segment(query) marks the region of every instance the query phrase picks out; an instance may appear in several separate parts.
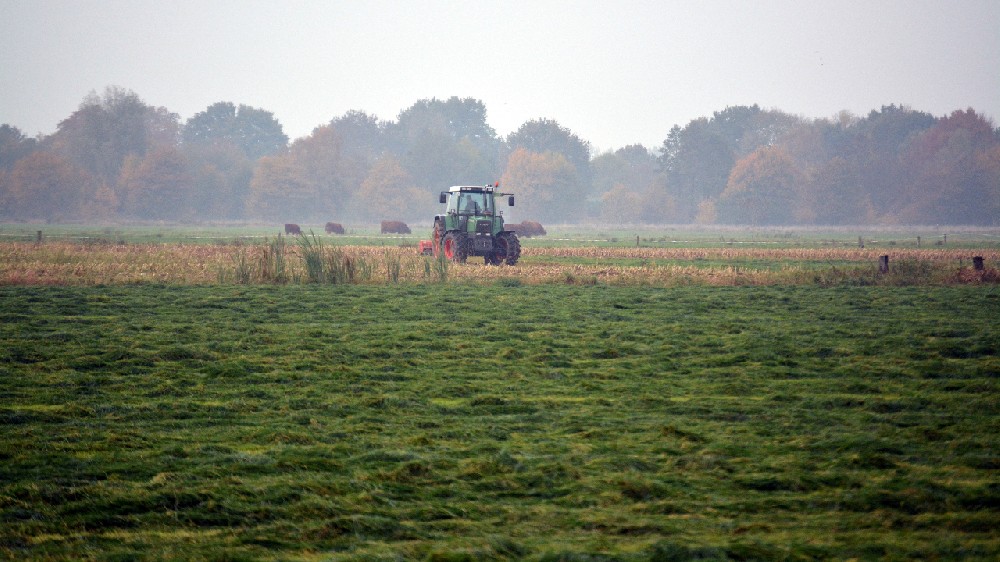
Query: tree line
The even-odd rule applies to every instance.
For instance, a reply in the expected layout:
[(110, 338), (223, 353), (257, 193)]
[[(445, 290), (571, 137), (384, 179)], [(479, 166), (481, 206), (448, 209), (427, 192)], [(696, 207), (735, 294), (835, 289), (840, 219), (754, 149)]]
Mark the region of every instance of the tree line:
[(862, 117), (843, 112), (830, 119), (808, 119), (754, 105), (730, 107), (669, 130), (661, 146), (650, 148), (636, 144), (594, 155), (588, 142), (552, 119), (531, 119), (503, 138), (488, 124), (485, 104), (473, 98), (423, 99), (387, 122), (363, 111), (348, 111), (291, 143), (271, 111), (227, 102), (214, 103), (182, 123), (177, 113), (145, 103), (134, 91), (111, 86), (101, 95), (92, 92), (53, 134), (30, 138), (11, 124), (0, 125), (0, 219), (59, 221), (146, 221), (357, 222), (384, 219), (429, 220), (438, 209), (436, 194), (451, 185), (500, 182), (505, 190), (518, 194), (518, 217), (550, 223), (746, 224), (751, 225), (942, 224), (997, 225), (1000, 220), (1000, 131), (991, 120), (969, 108), (939, 117), (903, 106), (887, 105)]

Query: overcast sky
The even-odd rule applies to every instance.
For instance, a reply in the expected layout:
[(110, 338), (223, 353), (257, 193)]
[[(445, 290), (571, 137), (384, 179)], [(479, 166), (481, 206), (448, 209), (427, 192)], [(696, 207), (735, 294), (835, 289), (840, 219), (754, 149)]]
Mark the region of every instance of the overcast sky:
[(0, 0), (0, 122), (14, 125), (30, 136), (53, 133), (91, 90), (100, 94), (110, 84), (134, 90), (149, 105), (166, 107), (185, 120), (218, 100), (246, 104), (273, 112), (293, 140), (353, 108), (390, 120), (419, 99), (458, 96), (483, 100), (489, 124), (504, 136), (529, 119), (552, 118), (601, 150), (639, 143), (655, 149), (673, 127), (732, 105), (756, 104), (808, 117), (829, 117), (843, 109), (862, 115), (889, 103), (902, 104), (940, 116), (968, 106), (996, 120), (1000, 115), (1000, 0), (625, 1), (621, 0), (558, 2), (541, 0), (471, 1), (27, 0)]

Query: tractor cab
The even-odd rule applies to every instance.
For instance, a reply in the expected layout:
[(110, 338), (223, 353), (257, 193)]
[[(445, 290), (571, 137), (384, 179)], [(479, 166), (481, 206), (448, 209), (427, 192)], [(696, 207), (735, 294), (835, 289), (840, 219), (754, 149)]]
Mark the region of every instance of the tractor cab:
[(459, 192), (457, 197), (449, 197), (447, 212), (467, 216), (472, 216), (483, 215), (492, 216), (493, 212), (494, 200), (492, 192), (488, 192), (467, 191), (465, 192)]

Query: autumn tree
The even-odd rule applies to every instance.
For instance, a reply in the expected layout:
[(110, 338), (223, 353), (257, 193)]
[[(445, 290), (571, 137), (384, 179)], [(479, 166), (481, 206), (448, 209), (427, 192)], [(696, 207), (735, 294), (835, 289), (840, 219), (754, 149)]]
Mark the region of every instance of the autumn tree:
[(127, 157), (134, 155), (141, 157), (154, 146), (176, 146), (178, 134), (178, 116), (162, 108), (151, 107), (143, 102), (136, 93), (122, 88), (111, 86), (106, 89), (102, 98), (92, 93), (85, 98), (77, 111), (61, 122), (51, 140), (51, 145), (54, 150), (102, 181), (110, 185), (114, 184)]
[(142, 156), (130, 155), (122, 167), (121, 176), (118, 181), (123, 213), (128, 217), (150, 220), (188, 220), (193, 214), (192, 202), (193, 198), (191, 178), (186, 160), (180, 150), (174, 146), (159, 146)]
[(596, 198), (597, 212), (593, 211), (594, 207), (588, 207), (588, 215), (607, 221), (619, 211), (604, 212), (603, 206), (608, 202), (619, 208), (623, 188), (629, 195), (623, 199), (637, 203), (629, 214), (626, 222), (661, 223), (672, 221), (674, 199), (666, 192), (664, 178), (658, 172), (657, 158), (641, 145), (630, 145), (612, 152), (608, 152), (595, 157), (591, 162), (593, 192), (601, 194), (595, 197), (588, 198), (588, 204), (593, 205)]
[(809, 221), (811, 209), (800, 207), (800, 190), (804, 180), (801, 172), (784, 150), (778, 147), (762, 147), (736, 163), (732, 171), (725, 190), (719, 199), (717, 206), (720, 222), (755, 225), (775, 225)]
[(890, 105), (873, 112), (850, 127), (851, 144), (845, 147), (845, 158), (856, 166), (863, 191), (871, 197), (876, 213), (885, 216), (896, 214), (907, 198), (907, 180), (902, 157), (909, 149), (910, 143), (921, 133), (934, 125), (936, 119), (929, 114), (901, 106)]
[(605, 223), (614, 224), (636, 224), (641, 220), (644, 203), (642, 196), (638, 193), (622, 184), (617, 184), (601, 195), (601, 213), (600, 217)]
[(520, 148), (539, 154), (549, 152), (562, 155), (565, 160), (573, 166), (577, 180), (575, 196), (584, 197), (590, 193), (591, 172), (590, 167), (590, 144), (554, 120), (546, 119), (538, 119), (525, 122), (515, 131), (509, 134), (506, 139), (509, 150), (513, 152)]
[(35, 139), (27, 138), (18, 128), (4, 123), (0, 128), (0, 216), (9, 217), (15, 217), (15, 203), (10, 184), (10, 172), (18, 161), (33, 152), (38, 147)]
[(494, 130), (486, 123), (486, 108), (480, 100), (452, 97), (447, 100), (430, 99), (420, 100), (399, 114), (397, 122), (387, 127), (391, 150), (413, 179), (415, 185), (425, 188), (429, 195), (444, 187), (459, 184), (476, 184), (488, 182), (499, 174), (499, 141)]
[(346, 155), (355, 156), (362, 156), (371, 161), (383, 154), (389, 147), (388, 129), (389, 125), (378, 118), (363, 111), (351, 110), (342, 115), (331, 120), (329, 124), (338, 132), (343, 140), (342, 150)]
[[(975, 164), (975, 180), (982, 189), (982, 198), (976, 202), (977, 209), (981, 210), (982, 219), (979, 224), (994, 226), (1000, 225), (1000, 143), (994, 143), (991, 147), (977, 152)], [(996, 136), (1000, 138), (1000, 128), (996, 132)]]
[(250, 193), (250, 183), (253, 173), (253, 167), (251, 162), (243, 151), (229, 143), (207, 145), (183, 145), (182, 150), (188, 169), (188, 174), (191, 185), (190, 193), (193, 216), (201, 219), (214, 220), (236, 220), (244, 217), (245, 203)]
[(310, 181), (304, 175), (301, 168), (288, 153), (274, 156), (265, 156), (258, 160), (254, 170), (250, 186), (250, 194), (247, 204), (247, 215), (259, 219), (282, 222), (296, 222), (309, 218), (316, 218), (316, 194)]
[(800, 125), (801, 119), (778, 111), (766, 111), (756, 105), (748, 106), (733, 106), (713, 113), (712, 117), (692, 120), (685, 127), (673, 126), (660, 149), (660, 168), (665, 176), (665, 184), (671, 187), (671, 195), (677, 202), (678, 219), (684, 222), (694, 220), (699, 214), (701, 201), (716, 201), (726, 188), (729, 176), (736, 161), (752, 153), (759, 148), (778, 144), (783, 137)]
[(241, 150), (249, 160), (254, 161), (263, 156), (272, 155), (284, 150), (288, 142), (288, 137), (284, 134), (282, 126), (269, 111), (241, 104), (238, 107), (231, 102), (218, 102), (189, 118), (182, 130), (182, 139), (185, 144), (208, 146), (230, 144)]
[(691, 222), (696, 215), (699, 203), (704, 200), (718, 198), (726, 188), (727, 181), (734, 163), (734, 152), (725, 139), (719, 132), (713, 130), (706, 118), (691, 121), (684, 129), (674, 125), (661, 147), (660, 168), (666, 177), (666, 184), (671, 186), (672, 195), (676, 198), (680, 222)]
[(815, 212), (814, 222), (818, 224), (835, 224), (851, 225), (866, 224), (875, 221), (875, 212), (870, 196), (863, 190), (857, 167), (842, 157), (837, 156), (817, 166), (809, 176), (807, 197), (813, 203), (812, 207)]
[(6, 174), (4, 181), (8, 191), (8, 201), (12, 207), (10, 214), (23, 219), (42, 219), (54, 221), (80, 217), (84, 194), (92, 191), (92, 178), (84, 171), (65, 158), (49, 151), (36, 151), (17, 161), (12, 170)]
[(583, 203), (576, 198), (578, 179), (575, 168), (563, 154), (549, 151), (542, 153), (536, 153), (520, 147), (512, 153), (501, 181), (504, 190), (517, 194), (519, 202), (518, 215), (526, 219), (547, 222), (575, 222)]
[[(337, 219), (342, 220), (346, 216), (351, 198), (368, 175), (367, 157), (345, 154), (345, 141), (335, 125), (324, 125), (313, 130), (312, 134), (297, 140), (291, 145), (286, 153), (270, 157), (266, 164), (259, 163), (252, 184), (254, 214), (261, 217), (260, 213), (277, 218), (280, 209), (297, 220), (311, 219), (324, 220)], [(302, 201), (310, 200), (309, 206), (303, 207)]]
[(1000, 143), (992, 121), (970, 109), (965, 111), (957, 111), (937, 121), (934, 126), (924, 131), (909, 144), (904, 160), (907, 175), (905, 197), (899, 211), (898, 221), (906, 223), (989, 224), (996, 223), (998, 209), (991, 204), (1000, 188), (992, 174), (994, 150)]
[(0, 169), (8, 170), (12, 169), (17, 161), (34, 151), (37, 147), (37, 143), (36, 139), (26, 137), (18, 128), (7, 124), (0, 125)]
[[(421, 215), (415, 209), (422, 208), (429, 211), (428, 197), (425, 190), (415, 188), (411, 177), (402, 165), (394, 156), (386, 154), (375, 163), (360, 188), (355, 194), (352, 208), (357, 216), (373, 221), (406, 219)], [(423, 218), (430, 217), (427, 213)]]

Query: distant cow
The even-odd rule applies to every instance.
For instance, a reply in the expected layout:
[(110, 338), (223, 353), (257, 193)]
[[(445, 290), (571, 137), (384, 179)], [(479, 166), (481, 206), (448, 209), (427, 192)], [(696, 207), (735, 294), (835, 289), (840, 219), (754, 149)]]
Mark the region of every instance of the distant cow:
[(325, 226), (325, 232), (329, 234), (345, 234), (344, 228), (341, 224), (337, 223), (327, 222)]
[(411, 232), (410, 228), (403, 222), (399, 221), (381, 221), (381, 233), (410, 234)]
[(527, 238), (534, 236), (542, 236), (548, 234), (544, 228), (540, 223), (533, 221), (523, 221), (520, 223), (509, 224), (505, 225), (505, 230), (513, 231), (517, 233), (519, 236)]
[(287, 223), (284, 226), (285, 234), (302, 235), (301, 230), (298, 224), (292, 223)]

